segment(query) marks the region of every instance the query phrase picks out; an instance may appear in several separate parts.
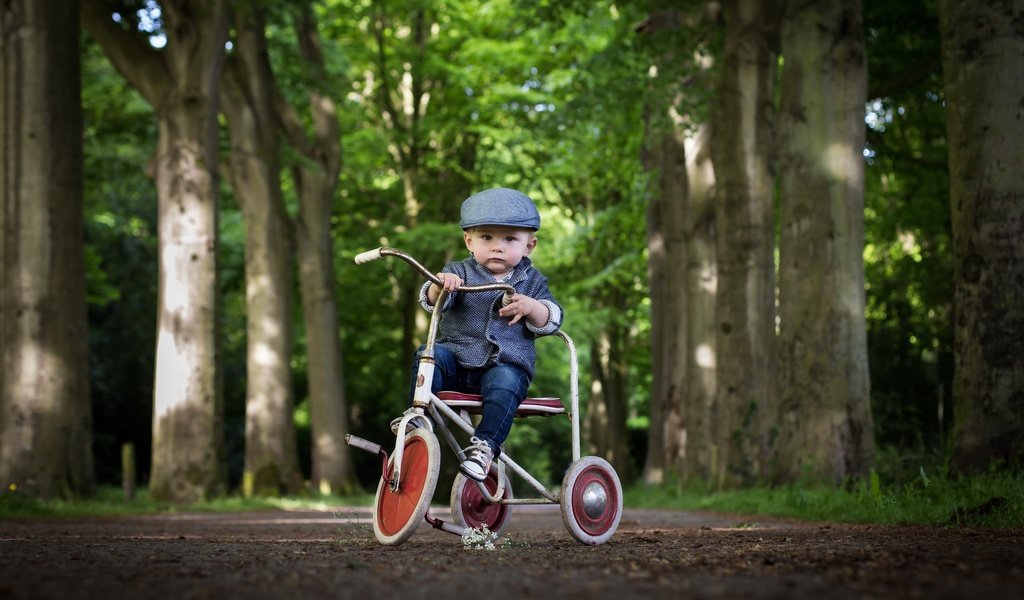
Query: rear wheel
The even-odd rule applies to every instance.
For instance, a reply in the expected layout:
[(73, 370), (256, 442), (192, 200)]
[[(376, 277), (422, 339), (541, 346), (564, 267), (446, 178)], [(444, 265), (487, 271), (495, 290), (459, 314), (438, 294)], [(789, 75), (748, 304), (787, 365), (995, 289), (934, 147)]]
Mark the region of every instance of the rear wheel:
[(586, 456), (573, 464), (564, 476), (561, 495), (561, 512), (564, 523), (572, 536), (581, 543), (592, 545), (602, 544), (614, 534), (621, 518), (623, 508), (622, 489), (619, 479), (613, 467), (604, 459), (593, 456)]
[[(499, 538), (507, 528), (512, 516), (512, 505), (488, 503), (475, 482), (460, 473), (455, 479), (451, 494), (451, 507), (453, 519), (457, 524), (474, 529), (479, 529), (484, 526)], [(484, 484), (491, 496), (496, 492), (498, 485), (497, 469), (492, 468)], [(502, 500), (511, 500), (513, 496), (508, 475), (503, 475), (504, 484)]]
[[(401, 480), (398, 490), (392, 490), (388, 480), (383, 478), (379, 481), (374, 504), (374, 521), (373, 526), (375, 537), (381, 544), (394, 545), (402, 543), (412, 535), (426, 514), (436, 487), (440, 464), (440, 449), (436, 436), (424, 427), (411, 431), (406, 435), (402, 459)], [(394, 457), (390, 458), (387, 471), (390, 478), (394, 468)]]

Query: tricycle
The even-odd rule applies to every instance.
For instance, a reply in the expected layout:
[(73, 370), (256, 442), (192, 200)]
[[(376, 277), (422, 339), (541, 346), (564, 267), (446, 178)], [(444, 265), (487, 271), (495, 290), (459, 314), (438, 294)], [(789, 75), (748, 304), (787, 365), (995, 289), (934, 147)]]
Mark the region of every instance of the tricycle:
[[(559, 398), (526, 398), (517, 409), (516, 418), (568, 416), (572, 457), (558, 490), (550, 489), (521, 466), (504, 449), (492, 465), (486, 479), (480, 483), (459, 473), (453, 483), (450, 498), (452, 522), (446, 522), (429, 514), (440, 471), (441, 455), (438, 433), (460, 462), (467, 458), (455, 434), (473, 434), (473, 416), (480, 415), (482, 404), (480, 395), (443, 391), (433, 395), (431, 384), (434, 373), (434, 346), (442, 311), (434, 310), (428, 328), (427, 339), (419, 361), (411, 407), (393, 420), (394, 446), (389, 454), (382, 445), (349, 434), (346, 443), (381, 457), (381, 473), (373, 504), (373, 531), (378, 543), (395, 546), (409, 539), (423, 521), (440, 530), (464, 537), (470, 529), (489, 532), (496, 539), (504, 534), (510, 522), (513, 507), (520, 505), (559, 505), (562, 519), (572, 537), (586, 545), (603, 544), (615, 533), (623, 512), (623, 495), (620, 481), (612, 465), (598, 456), (581, 456), (577, 353), (571, 338), (561, 330), (553, 334), (565, 342), (570, 366), (570, 395), (568, 411)], [(438, 277), (405, 252), (394, 248), (382, 247), (355, 256), (358, 265), (388, 257), (401, 259), (431, 282), (441, 285)], [(516, 292), (511, 285), (499, 282), (460, 287), (458, 292), (504, 294), (506, 299)], [(533, 497), (519, 498), (513, 496), (510, 472), (537, 492)], [(447, 292), (442, 289), (436, 305), (443, 305)]]

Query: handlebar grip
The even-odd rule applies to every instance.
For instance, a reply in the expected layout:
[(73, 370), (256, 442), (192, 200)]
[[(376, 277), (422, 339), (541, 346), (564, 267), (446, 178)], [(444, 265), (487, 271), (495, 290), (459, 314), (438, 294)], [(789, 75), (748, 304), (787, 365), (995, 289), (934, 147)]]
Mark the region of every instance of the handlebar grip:
[(381, 252), (382, 248), (377, 248), (375, 249), (363, 252), (355, 256), (354, 260), (356, 264), (364, 264), (382, 258)]

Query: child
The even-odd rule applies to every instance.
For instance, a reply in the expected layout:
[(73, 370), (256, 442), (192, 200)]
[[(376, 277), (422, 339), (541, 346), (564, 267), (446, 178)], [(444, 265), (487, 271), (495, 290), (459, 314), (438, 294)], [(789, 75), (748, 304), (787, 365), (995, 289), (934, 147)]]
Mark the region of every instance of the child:
[[(540, 216), (532, 201), (523, 193), (508, 188), (494, 188), (474, 194), (462, 204), (460, 223), (470, 258), (450, 263), (437, 275), (450, 295), (440, 308), (444, 313), (435, 347), (435, 369), (432, 390), (435, 394), (442, 389), (482, 394), (482, 417), (466, 450), (467, 458), (460, 466), (460, 472), (477, 481), (486, 480), (492, 460), (500, 454), (502, 444), (508, 436), (516, 410), (526, 396), (534, 371), (536, 337), (557, 332), (562, 322), (562, 310), (548, 289), (545, 277), (532, 266), (529, 256), (537, 244), (536, 232), (540, 227)], [(502, 306), (503, 292), (458, 293), (459, 286), (492, 283), (496, 281), (510, 283), (517, 291), (508, 306)], [(420, 300), (426, 311), (433, 311), (442, 287), (428, 282), (421, 291)]]

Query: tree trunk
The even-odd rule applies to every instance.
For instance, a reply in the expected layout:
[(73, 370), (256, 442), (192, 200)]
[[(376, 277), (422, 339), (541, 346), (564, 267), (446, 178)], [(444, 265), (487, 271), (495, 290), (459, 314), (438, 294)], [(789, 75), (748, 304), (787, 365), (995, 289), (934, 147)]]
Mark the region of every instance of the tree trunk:
[(649, 144), (645, 167), (652, 172), (656, 183), (647, 215), (647, 231), (652, 327), (652, 384), (650, 441), (644, 479), (650, 483), (660, 482), (665, 472), (675, 471), (684, 480), (696, 474), (707, 476), (708, 460), (710, 392), (714, 386), (713, 341), (708, 345), (714, 297), (714, 221), (709, 197), (714, 176), (705, 150), (706, 132), (693, 133), (702, 129), (677, 112), (676, 105), (695, 73), (698, 77), (704, 67), (691, 62), (692, 43), (687, 43), (682, 51), (673, 39), (708, 19), (714, 20), (717, 12), (713, 2), (685, 14), (674, 7), (655, 10), (636, 30), (646, 35), (663, 35), (658, 66), (670, 74), (679, 70), (681, 61), (687, 77), (660, 83), (653, 81), (650, 96), (663, 104), (651, 107), (647, 120)]
[(774, 400), (775, 307), (772, 146), (773, 95), (776, 64), (774, 32), (769, 29), (774, 16), (761, 0), (730, 0), (725, 3), (726, 36), (725, 47), (712, 115), (714, 134), (712, 144), (717, 185), (716, 230), (718, 277), (716, 312), (717, 383), (716, 424), (718, 483), (728, 486), (751, 483), (763, 474), (768, 456), (767, 432), (776, 412)]
[(686, 248), (683, 237), (687, 192), (685, 148), (679, 132), (669, 123), (663, 126), (657, 118), (651, 125), (650, 142), (647, 152), (647, 170), (652, 172), (654, 183), (647, 212), (648, 273), (651, 303), (651, 333), (652, 375), (648, 448), (644, 470), (645, 483), (656, 484), (663, 481), (668, 470), (676, 466), (685, 444), (681, 419), (681, 402), (687, 374), (683, 351), (686, 346), (686, 322), (681, 316), (686, 314)]
[(297, 228), (299, 248), (300, 276), (308, 358), (308, 370), (312, 423), (312, 477), (321, 494), (347, 494), (359, 489), (349, 448), (344, 441), (348, 431), (348, 412), (346, 399), (333, 264), (333, 240), (331, 236), (330, 218), (337, 171), (332, 175), (327, 171), (315, 171), (307, 166), (294, 168), (300, 196), (300, 213)]
[(82, 186), (82, 119), (80, 101), (80, 64), (78, 54), (79, 6), (52, 0), (15, 0), (5, 2), (0, 10), (0, 140), (4, 146), (0, 170), (0, 408), (0, 495), (9, 491), (36, 497), (76, 497), (90, 494), (94, 487), (87, 339)]
[[(313, 127), (310, 140), (293, 110), (282, 102), (278, 102), (278, 114), (293, 143), (308, 159), (293, 165), (292, 171), (299, 199), (299, 214), (294, 226), (298, 247), (300, 281), (307, 349), (308, 377), (312, 426), (312, 480), (322, 494), (349, 494), (359, 489), (349, 446), (344, 442), (348, 431), (348, 410), (344, 387), (344, 377), (335, 281), (333, 241), (331, 230), (333, 200), (341, 167), (341, 137), (336, 106), (330, 97), (313, 90), (309, 96)], [(307, 4), (296, 19), (296, 34), (308, 67), (318, 74), (317, 80), (324, 85), (326, 77), (316, 24)]]
[(995, 464), (1021, 465), (1024, 460), (1024, 304), (1024, 186), (1024, 129), (1020, 117), (1024, 86), (1020, 75), (1024, 66), (1024, 41), (1015, 25), (1024, 19), (1024, 6), (1017, 2), (943, 0), (940, 5), (949, 156), (955, 295), (954, 356), (954, 414), (952, 470), (959, 473), (983, 472)]
[(82, 0), (84, 23), (115, 66), (153, 105), (160, 124), (155, 163), (158, 203), (159, 273), (156, 366), (150, 496), (157, 501), (194, 502), (225, 492), (226, 466), (224, 459), (223, 403), (219, 374), (219, 347), (217, 341), (217, 203), (218, 98), (228, 20), (223, 0), (199, 3), (182, 0), (160, 1), (167, 39), (166, 47), (156, 52), (139, 33), (121, 27), (110, 18), (113, 11), (106, 2)]
[(233, 12), (237, 32), (235, 50), (226, 63), (222, 89), (231, 145), (230, 172), (233, 189), (242, 210), (245, 226), (246, 270), (247, 346), (245, 460), (243, 475), (243, 495), (298, 494), (303, 484), (298, 460), (294, 418), (294, 398), (291, 367), (292, 345), (293, 259), (295, 252), (280, 183), (279, 132), (272, 106), (273, 77), (267, 53), (262, 15), (254, 9), (236, 8)]
[(686, 312), (682, 319), (686, 330), (684, 352), (679, 358), (685, 360), (685, 379), (681, 411), (682, 441), (679, 467), (683, 482), (694, 477), (705, 480), (712, 476), (720, 463), (719, 456), (723, 442), (714, 436), (715, 408), (713, 404), (717, 382), (717, 368), (714, 312), (717, 293), (717, 261), (715, 245), (715, 212), (714, 197), (715, 177), (709, 154), (708, 126), (702, 124), (686, 141), (686, 217), (683, 226), (686, 247), (685, 300)]
[(864, 112), (866, 77), (860, 1), (831, 0), (813, 3), (789, 3), (782, 22), (781, 51), (785, 57), (779, 114), (781, 195), (780, 290), (780, 374), (778, 431), (780, 446), (779, 479), (792, 481), (802, 476), (839, 482), (866, 474), (873, 458), (873, 426), (870, 412), (864, 307), (863, 244)]
[[(621, 324), (609, 320), (591, 343), (590, 357), (591, 367), (591, 394), (587, 405), (591, 453), (605, 458), (615, 469), (621, 479), (628, 481), (633, 471), (628, 449), (627, 419), (628, 415), (627, 380), (627, 369), (624, 352), (628, 330)], [(615, 306), (613, 298), (614, 311), (624, 310), (623, 306)]]

